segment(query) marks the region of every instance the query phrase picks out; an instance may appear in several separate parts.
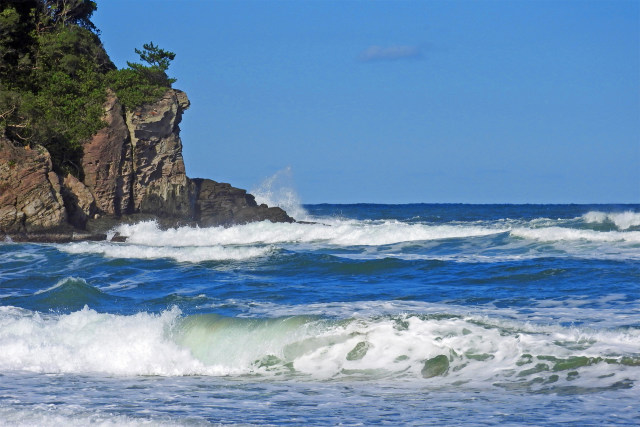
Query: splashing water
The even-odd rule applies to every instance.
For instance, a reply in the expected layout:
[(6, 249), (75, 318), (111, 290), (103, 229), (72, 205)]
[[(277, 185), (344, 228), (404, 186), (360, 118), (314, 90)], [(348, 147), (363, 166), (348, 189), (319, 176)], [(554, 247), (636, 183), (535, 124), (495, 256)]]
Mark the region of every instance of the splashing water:
[(259, 186), (249, 192), (254, 195), (258, 204), (264, 203), (271, 207), (277, 206), (285, 210), (291, 216), (297, 220), (304, 220), (308, 218), (308, 212), (302, 207), (300, 199), (293, 187), (293, 179), (291, 167), (287, 167), (278, 171), (271, 176), (263, 180)]
[(609, 213), (597, 211), (590, 211), (582, 216), (583, 220), (588, 223), (604, 223), (609, 222), (614, 224), (620, 230), (626, 230), (633, 227), (640, 226), (640, 213), (631, 211), (619, 212), (611, 212)]

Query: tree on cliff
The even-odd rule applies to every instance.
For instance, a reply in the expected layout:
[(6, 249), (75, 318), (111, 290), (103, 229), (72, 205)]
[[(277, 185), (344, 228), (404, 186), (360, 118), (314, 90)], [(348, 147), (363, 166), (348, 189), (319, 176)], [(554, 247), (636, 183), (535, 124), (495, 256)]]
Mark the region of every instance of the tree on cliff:
[(171, 62), (175, 57), (175, 53), (162, 49), (151, 42), (143, 45), (143, 50), (135, 49), (135, 51), (147, 65), (127, 61), (128, 68), (114, 71), (107, 75), (108, 86), (115, 90), (122, 104), (129, 108), (135, 108), (146, 103), (152, 102), (164, 94), (177, 79), (169, 78), (166, 73)]
[(79, 177), (82, 173), (79, 167), (83, 142), (104, 126), (102, 119), (107, 87), (112, 87), (127, 107), (132, 108), (159, 98), (175, 80), (167, 77), (166, 72), (175, 55), (152, 44), (142, 46), (144, 51), (136, 50), (149, 65), (129, 64), (130, 68), (117, 70), (106, 53), (99, 38), (99, 32), (90, 18), (97, 9), (96, 2), (88, 0), (3, 0), (0, 4), (0, 136), (22, 145), (42, 144), (50, 152), (55, 170), (60, 173), (71, 173)]

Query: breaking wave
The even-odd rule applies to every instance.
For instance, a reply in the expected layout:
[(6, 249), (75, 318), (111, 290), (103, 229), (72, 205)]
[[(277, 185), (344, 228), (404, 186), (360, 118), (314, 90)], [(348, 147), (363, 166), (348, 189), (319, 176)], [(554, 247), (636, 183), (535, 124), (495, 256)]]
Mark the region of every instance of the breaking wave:
[(244, 260), (264, 256), (275, 250), (271, 246), (256, 247), (226, 247), (221, 245), (201, 246), (157, 246), (130, 244), (115, 244), (108, 242), (81, 242), (56, 246), (62, 251), (73, 254), (82, 254), (87, 253), (100, 254), (109, 258), (153, 259), (164, 258), (173, 259), (179, 262), (192, 262), (238, 260)]
[(411, 224), (398, 221), (375, 221), (333, 220), (315, 224), (258, 222), (226, 228), (222, 227), (201, 228), (185, 227), (174, 229), (160, 230), (155, 222), (145, 222), (132, 225), (123, 225), (117, 228), (118, 233), (128, 237), (127, 243), (158, 246), (192, 246), (237, 245), (293, 243), (322, 243), (339, 246), (371, 246), (384, 245), (403, 242), (484, 236), (503, 232), (507, 230), (477, 226)]
[(14, 307), (0, 307), (0, 370), (48, 373), (101, 373), (113, 375), (150, 375), (169, 376), (202, 375), (218, 376), (253, 375), (275, 377), (304, 376), (310, 379), (413, 379), (440, 384), (463, 384), (542, 388), (548, 385), (565, 383), (585, 387), (633, 386), (640, 378), (640, 331), (636, 329), (595, 331), (586, 329), (538, 325), (490, 317), (444, 313), (385, 315), (376, 317), (339, 319), (300, 315), (275, 318), (237, 318), (208, 314), (185, 316), (176, 308), (158, 314), (140, 313), (131, 316), (101, 313), (87, 308), (69, 314), (47, 315)]
[(640, 243), (640, 232), (635, 231), (629, 232), (623, 232), (613, 231), (603, 232), (592, 230), (575, 229), (560, 227), (547, 227), (535, 229), (519, 228), (510, 231), (511, 235), (523, 238), (541, 241), (575, 241), (580, 240), (594, 242), (627, 242)]
[(301, 201), (297, 193), (293, 187), (293, 179), (291, 167), (286, 167), (267, 178), (263, 180), (257, 188), (251, 189), (250, 193), (254, 195), (258, 204), (266, 204), (271, 207), (279, 207), (283, 209), (292, 217), (297, 220), (306, 220), (310, 217), (308, 213), (302, 206)]
[(586, 223), (597, 223), (601, 224), (610, 223), (614, 224), (619, 230), (626, 230), (630, 228), (640, 226), (640, 213), (629, 211), (614, 213), (608, 213), (597, 211), (592, 211), (583, 215), (582, 218)]
[[(638, 213), (605, 214), (600, 212), (590, 212), (583, 217), (568, 219), (535, 218), (530, 220), (503, 219), (487, 221), (416, 222), (384, 219), (368, 220), (322, 217), (319, 222), (285, 223), (257, 222), (229, 227), (185, 227), (162, 229), (153, 221), (121, 225), (112, 230), (127, 238), (126, 243), (98, 242), (86, 242), (55, 245), (59, 250), (73, 254), (90, 253), (112, 258), (156, 259), (165, 257), (179, 262), (236, 261), (269, 256), (286, 251), (328, 250), (335, 251), (337, 256), (355, 259), (371, 259), (391, 257), (409, 260), (426, 259), (468, 262), (492, 262), (528, 259), (541, 256), (541, 245), (552, 244), (553, 256), (573, 256), (592, 259), (639, 259), (640, 255), (637, 246), (640, 242), (640, 230), (633, 229), (640, 218)], [(612, 223), (599, 229), (584, 228), (584, 223)]]

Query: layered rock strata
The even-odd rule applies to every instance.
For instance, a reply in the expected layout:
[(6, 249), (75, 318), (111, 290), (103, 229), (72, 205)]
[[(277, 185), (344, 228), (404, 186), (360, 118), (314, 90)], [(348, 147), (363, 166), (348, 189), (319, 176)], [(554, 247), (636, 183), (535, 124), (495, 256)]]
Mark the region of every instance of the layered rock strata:
[(107, 125), (82, 146), (84, 154), (82, 164), (84, 175), (84, 183), (94, 196), (99, 213), (118, 216), (130, 212), (133, 206), (132, 199), (133, 166), (132, 161), (132, 152), (129, 132), (125, 122), (123, 108), (113, 92), (109, 92), (106, 98), (104, 120)]
[(39, 146), (32, 149), (16, 146), (8, 140), (0, 139), (0, 232), (10, 236), (15, 240), (58, 241), (101, 238), (105, 234), (83, 233), (87, 228), (93, 231), (100, 228), (99, 224), (114, 224), (120, 221), (131, 221), (141, 217), (148, 219), (156, 218), (163, 226), (190, 225), (211, 226), (240, 224), (255, 221), (294, 222), (281, 208), (257, 204), (254, 197), (243, 190), (207, 179), (191, 179), (186, 176), (179, 125), (183, 112), (190, 106), (185, 92), (171, 89), (158, 101), (131, 111), (124, 111), (115, 94), (110, 92), (105, 103), (105, 127), (83, 145), (82, 173), (84, 177), (82, 181), (73, 176), (59, 177), (52, 169), (51, 159), (45, 148)]
[(29, 149), (16, 147), (9, 141), (5, 139), (0, 139), (0, 230), (28, 232), (55, 228), (64, 225), (67, 220), (67, 214), (62, 197), (59, 177), (52, 170), (51, 158), (47, 150), (40, 146)]

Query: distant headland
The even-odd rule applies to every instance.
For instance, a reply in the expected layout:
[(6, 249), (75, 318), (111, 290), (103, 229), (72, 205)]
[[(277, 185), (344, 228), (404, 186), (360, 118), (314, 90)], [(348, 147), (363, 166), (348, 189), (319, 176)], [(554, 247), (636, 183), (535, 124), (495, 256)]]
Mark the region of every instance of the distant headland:
[(56, 242), (105, 239), (107, 231), (119, 223), (153, 219), (166, 227), (185, 225), (211, 226), (240, 224), (255, 221), (294, 222), (283, 209), (256, 204), (255, 197), (243, 190), (207, 179), (193, 179), (186, 177), (179, 126), (183, 112), (190, 106), (186, 93), (171, 87), (175, 80), (167, 76), (166, 72), (175, 55), (151, 43), (135, 50), (146, 65), (128, 62), (128, 68), (118, 70), (110, 60), (98, 37), (99, 32), (89, 19), (98, 6), (92, 1), (29, 0), (3, 3), (0, 7), (0, 163), (0, 234), (15, 241)]

